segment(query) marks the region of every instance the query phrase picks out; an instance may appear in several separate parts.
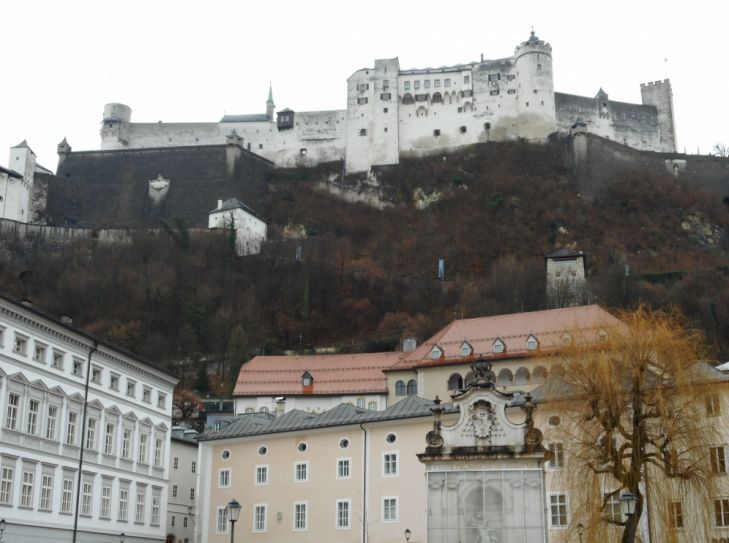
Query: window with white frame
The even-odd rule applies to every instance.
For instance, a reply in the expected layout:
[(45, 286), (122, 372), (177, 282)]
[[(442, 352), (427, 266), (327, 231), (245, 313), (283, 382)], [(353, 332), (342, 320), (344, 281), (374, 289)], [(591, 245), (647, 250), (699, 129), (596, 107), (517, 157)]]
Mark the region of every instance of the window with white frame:
[(430, 356), (431, 359), (437, 359), (441, 357), (443, 353), (442, 349), (438, 346), (436, 345), (431, 349)]
[(351, 500), (347, 499), (342, 500), (336, 500), (336, 529), (347, 529), (351, 528)]
[(71, 478), (64, 478), (62, 484), (61, 507), (61, 513), (71, 513), (74, 487), (74, 480)]
[(173, 485), (172, 490), (172, 497), (176, 498), (178, 494), (178, 485)]
[(492, 347), (493, 352), (497, 354), (502, 353), (505, 351), (505, 346), (504, 342), (500, 339), (498, 338), (493, 342)]
[(446, 88), (451, 86), (451, 80), (449, 78), (445, 78), (447, 79), (444, 79), (444, 87), (446, 87)]
[(723, 474), (727, 473), (727, 467), (725, 450), (724, 446), (710, 448), (710, 457), (711, 471), (716, 474)]
[(560, 493), (558, 494), (552, 494), (549, 496), (550, 518), (550, 525), (553, 527), (566, 527), (568, 524), (568, 519), (567, 498), (566, 494)]
[(101, 368), (96, 366), (92, 366), (91, 373), (91, 382), (95, 383), (96, 384), (101, 384), (102, 378), (102, 370)]
[(715, 526), (720, 527), (725, 527), (729, 526), (729, 499), (724, 498), (714, 500), (714, 512)]
[(39, 342), (35, 342), (34, 345), (33, 360), (37, 362), (45, 364), (46, 358), (47, 346)]
[(127, 378), (126, 387), (126, 395), (132, 397), (134, 397), (136, 393), (136, 382), (132, 380), (128, 379)]
[(191, 473), (196, 473), (196, 461), (193, 460), (191, 463)]
[(231, 486), (231, 472), (230, 468), (229, 468), (219, 470), (218, 485), (219, 488), (227, 488)]
[(46, 511), (51, 511), (52, 506), (53, 486), (54, 479), (52, 474), (43, 474), (42, 477), (41, 491), (41, 495), (39, 503), (39, 510)]
[(28, 412), (27, 417), (26, 432), (29, 434), (34, 435), (37, 433), (38, 421), (38, 417), (40, 406), (40, 401), (32, 399), (30, 399), (28, 403)]
[(266, 504), (255, 504), (253, 514), (253, 532), (260, 533), (266, 531), (267, 509)]
[(191, 488), (190, 491), (190, 500), (194, 500), (195, 498), (195, 488)]
[(0, 504), (11, 504), (13, 493), (14, 472), (14, 468), (7, 466), (2, 466), (2, 476), (0, 480)]
[(48, 405), (46, 421), (46, 425), (45, 438), (48, 440), (55, 440), (56, 434), (57, 416), (58, 410), (58, 406), (54, 405)]
[(138, 462), (146, 464), (148, 460), (148, 455), (147, 451), (149, 436), (149, 434), (145, 433), (141, 433), (139, 436), (139, 443), (138, 456), (137, 460)]
[(351, 479), (351, 469), (350, 471), (351, 458), (338, 458), (337, 461), (337, 468), (336, 479)]
[(397, 476), (399, 471), (398, 458), (398, 451), (389, 451), (383, 453), (383, 477), (390, 477)]
[(104, 443), (104, 447), (103, 452), (107, 455), (112, 455), (114, 451), (114, 437), (115, 425), (111, 423), (107, 423), (105, 429)]
[(308, 529), (308, 502), (294, 502), (294, 512), (293, 527), (294, 531), (302, 531)]
[(84, 373), (83, 370), (83, 366), (84, 362), (80, 359), (75, 358), (73, 359), (72, 374), (75, 376), (79, 377), (83, 377)]
[(166, 394), (162, 393), (163, 392), (158, 392), (157, 399), (157, 407), (161, 409), (165, 409), (166, 407)]
[(111, 517), (111, 501), (112, 487), (108, 484), (104, 484), (102, 487), (101, 499), (100, 516), (102, 518), (107, 519)]
[(63, 370), (64, 364), (63, 365), (64, 359), (64, 352), (53, 350), (52, 365), (53, 368)]
[(538, 346), (538, 342), (537, 338), (533, 335), (531, 335), (527, 338), (526, 345), (527, 350), (536, 350)]
[(31, 508), (33, 501), (33, 493), (35, 473), (32, 471), (23, 471), (22, 475), (20, 507), (23, 508)]
[(20, 335), (16, 333), (15, 335), (13, 347), (13, 352), (17, 354), (23, 355), (27, 355), (27, 350), (28, 338), (24, 336)]
[(143, 392), (142, 401), (146, 403), (151, 403), (151, 396), (152, 392), (150, 388), (146, 387), (143, 387)]
[(303, 462), (296, 462), (294, 466), (294, 482), (308, 482), (308, 474), (309, 476), (308, 467), (308, 461)]
[(614, 492), (612, 493), (605, 493), (603, 512), (604, 516), (608, 521), (618, 523), (623, 521), (619, 493)]
[(463, 357), (470, 356), (473, 352), (473, 350), (470, 344), (466, 342), (465, 342), (461, 345), (460, 350), (460, 355)]
[(121, 454), (122, 458), (127, 459), (131, 459), (131, 444), (133, 429), (126, 427), (123, 428), (122, 443), (122, 449)]
[(221, 534), (228, 533), (229, 525), (227, 507), (218, 507), (217, 512), (216, 533)]
[(398, 497), (383, 497), (382, 502), (382, 518), (383, 522), (397, 522), (399, 518), (398, 503)]
[(5, 426), (8, 429), (13, 430), (17, 430), (18, 422), (18, 409), (20, 401), (20, 395), (13, 393), (9, 393), (6, 413)]
[(684, 527), (684, 523), (682, 503), (679, 501), (670, 501), (668, 505), (669, 505), (669, 511), (670, 523), (671, 527), (675, 529), (679, 529)]
[(377, 402), (375, 401), (370, 401), (367, 406), (368, 410), (373, 411), (377, 411)]
[(718, 416), (720, 413), (720, 397), (716, 394), (711, 394), (706, 397), (706, 410), (707, 416)]
[(551, 453), (551, 457), (548, 463), (548, 468), (556, 470), (564, 467), (564, 462), (565, 458), (564, 453), (564, 446), (562, 442), (555, 441), (548, 444), (548, 449)]
[(97, 419), (89, 417), (87, 421), (86, 443), (85, 445), (86, 449), (93, 450), (96, 446), (96, 429)]
[(150, 524), (157, 527), (160, 523), (160, 508), (161, 496), (155, 493), (152, 497), (152, 503)]
[(117, 391), (119, 390), (120, 378), (121, 377), (117, 374), (111, 373), (110, 375), (109, 382), (109, 386), (111, 390)]
[(129, 491), (125, 488), (121, 488), (119, 492), (118, 513), (118, 520), (123, 521), (127, 521), (128, 515)]
[(93, 484), (89, 481), (82, 482), (82, 487), (81, 506), (80, 515), (85, 516), (91, 516), (92, 512), (92, 498)]
[(255, 485), (264, 485), (268, 484), (268, 465), (256, 465), (255, 470)]
[(155, 437), (154, 455), (153, 462), (154, 467), (161, 467), (162, 463), (163, 441), (161, 437)]
[(68, 416), (67, 428), (66, 437), (66, 444), (70, 445), (75, 446), (76, 442), (76, 438), (78, 418), (78, 413), (73, 411), (69, 411)]
[(135, 523), (144, 523), (145, 511), (145, 506), (146, 492), (142, 489), (138, 489), (136, 494), (135, 517)]

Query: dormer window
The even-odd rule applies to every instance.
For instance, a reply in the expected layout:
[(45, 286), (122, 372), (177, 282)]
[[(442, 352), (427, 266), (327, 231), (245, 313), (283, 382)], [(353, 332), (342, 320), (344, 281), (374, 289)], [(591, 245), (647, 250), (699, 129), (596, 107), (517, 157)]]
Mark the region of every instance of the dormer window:
[(572, 340), (573, 340), (571, 335), (567, 333), (566, 333), (561, 337), (561, 342), (562, 346), (568, 346), (572, 344)]
[(528, 350), (536, 350), (538, 347), (538, 343), (539, 345), (537, 338), (532, 334), (531, 333), (527, 339), (526, 344), (527, 351)]
[(437, 345), (432, 348), (432, 349), (430, 353), (430, 358), (432, 359), (436, 359), (440, 358), (443, 354), (443, 350), (438, 346)]
[(470, 344), (464, 341), (460, 348), (460, 353), (462, 357), (466, 357), (471, 355), (473, 353), (473, 349)]
[(302, 376), (302, 385), (305, 386), (311, 386), (313, 383), (313, 378), (311, 374), (307, 371), (305, 371), (305, 372)]
[(500, 354), (498, 353), (503, 353), (505, 350), (505, 343), (499, 338), (497, 338), (493, 343), (492, 347), (493, 353)]

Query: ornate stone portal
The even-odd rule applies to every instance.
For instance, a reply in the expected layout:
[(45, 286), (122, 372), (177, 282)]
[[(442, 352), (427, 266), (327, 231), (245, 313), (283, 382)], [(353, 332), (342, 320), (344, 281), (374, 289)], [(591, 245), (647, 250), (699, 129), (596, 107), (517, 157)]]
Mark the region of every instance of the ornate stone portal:
[[(436, 397), (434, 428), (426, 436), (426, 451), (417, 457), (425, 464), (428, 487), (428, 542), (433, 543), (503, 543), (511, 542), (540, 543), (547, 542), (547, 526), (543, 464), (548, 454), (542, 445), (542, 435), (533, 422), (534, 405), (529, 395), (501, 393), (494, 386), (495, 376), (489, 363), (479, 360), (472, 365), (475, 378), (465, 391), (454, 393), (453, 400), (460, 409), (459, 421), (451, 426), (443, 426), (440, 419), (444, 410)], [(509, 420), (520, 416), (526, 418), (522, 423)]]

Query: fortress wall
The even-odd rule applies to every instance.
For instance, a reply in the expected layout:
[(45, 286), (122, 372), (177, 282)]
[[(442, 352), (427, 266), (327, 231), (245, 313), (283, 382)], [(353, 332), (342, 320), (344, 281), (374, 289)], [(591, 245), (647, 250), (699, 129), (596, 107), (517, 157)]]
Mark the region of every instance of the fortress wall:
[(589, 132), (632, 147), (641, 150), (659, 150), (660, 140), (658, 130), (658, 116), (656, 108), (652, 106), (612, 101), (607, 100), (606, 116), (601, 117), (601, 103), (599, 99), (585, 97), (562, 93), (555, 93), (555, 102), (558, 128), (567, 132), (578, 117), (587, 123)]
[(111, 149), (165, 147), (188, 145), (207, 145), (224, 143), (224, 138), (220, 134), (218, 123), (163, 123), (119, 123), (110, 128), (102, 128), (102, 150)]

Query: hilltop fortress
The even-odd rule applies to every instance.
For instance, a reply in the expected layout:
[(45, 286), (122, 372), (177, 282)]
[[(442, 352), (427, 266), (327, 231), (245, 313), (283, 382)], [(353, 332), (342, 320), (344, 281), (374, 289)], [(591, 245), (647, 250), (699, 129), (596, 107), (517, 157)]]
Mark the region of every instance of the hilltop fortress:
[(544, 141), (554, 132), (568, 132), (577, 122), (591, 133), (642, 151), (676, 152), (676, 144), (671, 85), (668, 79), (641, 85), (642, 105), (611, 101), (602, 89), (592, 98), (553, 92), (552, 47), (532, 32), (528, 39), (517, 46), (513, 56), (446, 67), (402, 70), (397, 58), (375, 60), (374, 67), (357, 70), (347, 81), (347, 110), (299, 112), (287, 108), (276, 113), (271, 89), (264, 114), (226, 115), (217, 123), (139, 123), (131, 121), (131, 107), (115, 103), (105, 105), (101, 131), (101, 150), (108, 150), (234, 144), (269, 160), (277, 167), (305, 167), (344, 159), (347, 173), (366, 171), (374, 166), (397, 164), (401, 155), (441, 152), (480, 142), (524, 139), (537, 142)]

